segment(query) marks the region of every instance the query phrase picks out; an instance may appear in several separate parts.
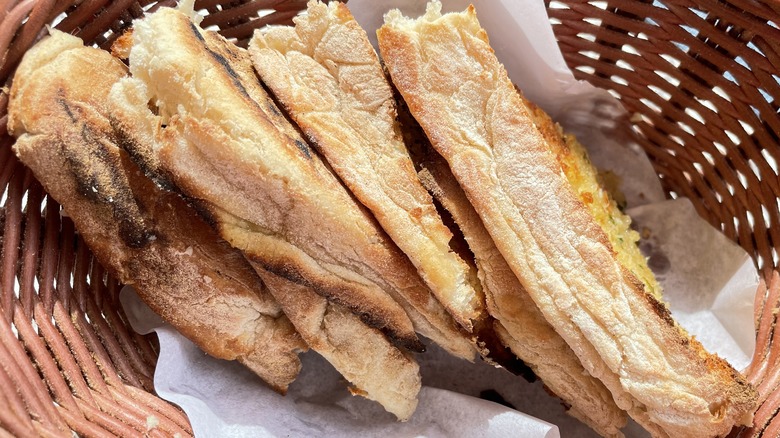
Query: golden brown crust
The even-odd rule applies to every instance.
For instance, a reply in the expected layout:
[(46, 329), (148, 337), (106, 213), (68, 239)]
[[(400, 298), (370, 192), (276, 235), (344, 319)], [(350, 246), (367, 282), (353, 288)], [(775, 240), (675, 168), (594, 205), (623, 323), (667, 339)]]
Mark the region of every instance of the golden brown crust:
[[(135, 24), (129, 65), (134, 77), (115, 86), (111, 100), (117, 121), (136, 136), (152, 138), (155, 147), (149, 150), (134, 148), (132, 154), (150, 174), (175, 185), (205, 211), (225, 238), (259, 264), (304, 285), (351, 310), (404, 346), (417, 351), (423, 348), (406, 313), (398, 303), (408, 300), (410, 295), (430, 292), (419, 288), (410, 263), (378, 227), (368, 212), (361, 208), (270, 99), (257, 81), (246, 53), (215, 34), (201, 30), (179, 11), (163, 8)], [(148, 109), (147, 100), (156, 105), (158, 116)], [(252, 239), (240, 240), (250, 234)], [(127, 143), (132, 148), (138, 142)]]
[(126, 61), (129, 57), (130, 50), (132, 47), (132, 28), (127, 30), (114, 41), (111, 46), (110, 51), (113, 56), (119, 59)]
[(84, 47), (79, 39), (53, 30), (53, 34), (28, 52), (13, 85), (9, 113), (11, 130), (18, 139), (14, 148), (21, 160), (30, 167), (49, 193), (61, 204), (101, 263), (125, 283), (133, 285), (143, 300), (156, 312), (208, 353), (218, 358), (241, 361), (282, 394), (301, 368), (297, 353), (307, 347), (241, 254), (221, 239), (176, 195), (161, 190), (148, 180), (118, 145), (123, 139), (108, 120), (105, 103), (111, 86), (127, 74), (125, 66), (105, 52)]
[(421, 380), (418, 364), (411, 356), (392, 345), (380, 332), (365, 325), (348, 310), (327, 300), (306, 287), (263, 270), (259, 265), (255, 268), (307, 343), (333, 365), (352, 385), (352, 393), (379, 402), (385, 409), (404, 421), (412, 415), (417, 405), (417, 396), (421, 387)]
[(610, 393), (602, 383), (588, 374), (572, 350), (545, 319), (499, 252), (477, 213), (471, 205), (443, 159), (431, 150), (421, 164), (420, 179), (428, 189), (451, 215), (463, 234), (474, 255), (485, 293), (489, 313), (496, 318), (495, 328), (503, 343), (533, 370), (551, 391), (559, 397), (571, 408), (567, 412), (587, 424), (603, 436), (621, 436), (620, 430), (626, 423), (626, 414), (615, 405)]
[(697, 343), (659, 316), (638, 281), (619, 264), (605, 234), (589, 215), (568, 184), (547, 143), (536, 127), (504, 70), (490, 48), (485, 31), (480, 27), (472, 6), (465, 13), (442, 15), (434, 8), (418, 22), (403, 17), (396, 11), (386, 15), (386, 23), (378, 32), (381, 53), (396, 86), (439, 153), (444, 157), (504, 257), (547, 319), (572, 348), (588, 372), (602, 380), (620, 406), (656, 436), (725, 435), (734, 425), (749, 422), (756, 392), (723, 360), (706, 353)]
[[(472, 331), (474, 322), (485, 318), (485, 310), (477, 279), (463, 260), (448, 248), (452, 235), (439, 216), (430, 196), (419, 183), (396, 122), (396, 109), (392, 91), (368, 37), (344, 4), (336, 2), (327, 5), (311, 0), (306, 14), (295, 18), (295, 27), (275, 26), (256, 31), (248, 49), (260, 77), (358, 200), (372, 212), (384, 229), (410, 259), (440, 302), (465, 329)], [(452, 325), (452, 319), (439, 310), (436, 314), (422, 313), (425, 317), (455, 340), (463, 337)], [(422, 303), (412, 303), (418, 310), (425, 312), (430, 296)]]

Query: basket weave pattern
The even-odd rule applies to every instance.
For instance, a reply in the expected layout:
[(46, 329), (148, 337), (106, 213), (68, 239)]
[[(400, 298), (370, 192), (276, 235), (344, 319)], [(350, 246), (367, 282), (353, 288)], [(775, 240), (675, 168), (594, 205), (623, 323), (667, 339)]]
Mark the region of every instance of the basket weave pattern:
[[(780, 436), (780, 420), (772, 422), (780, 406), (780, 353), (777, 312), (780, 301), (780, 277), (776, 273), (780, 243), (780, 181), (777, 164), (780, 160), (780, 28), (780, 3), (753, 1), (624, 0), (620, 1), (544, 0), (564, 57), (577, 76), (614, 93), (632, 115), (630, 121), (670, 197), (685, 196), (692, 200), (701, 215), (752, 254), (770, 287), (761, 287), (756, 296), (757, 350), (746, 375), (759, 389), (761, 400), (754, 429), (735, 430), (733, 436)], [(10, 150), (14, 140), (7, 134), (7, 91), (1, 91), (0, 102), (0, 231), (0, 436), (70, 436), (72, 431), (85, 436), (192, 435), (188, 420), (179, 409), (155, 396), (152, 381), (158, 351), (153, 336), (140, 336), (130, 328), (117, 298), (121, 285), (100, 266), (60, 208)], [(77, 35), (90, 44), (106, 48), (137, 17), (174, 1), (85, 0), (77, 1), (31, 0), (0, 0), (0, 84), (7, 87), (22, 55), (44, 34), (46, 24)], [(255, 28), (271, 23), (286, 23), (305, 6), (305, 0), (199, 0), (195, 6), (205, 17), (201, 24), (243, 44)]]
[(662, 180), (665, 190), (672, 196), (684, 196), (692, 200), (700, 215), (751, 254), (764, 274), (768, 275), (777, 266), (780, 243), (780, 181), (778, 177), (780, 118), (778, 111), (780, 89), (780, 3), (748, 1), (642, 1), (552, 1), (548, 9), (558, 41), (566, 60), (577, 76), (612, 92), (632, 115), (631, 121)]

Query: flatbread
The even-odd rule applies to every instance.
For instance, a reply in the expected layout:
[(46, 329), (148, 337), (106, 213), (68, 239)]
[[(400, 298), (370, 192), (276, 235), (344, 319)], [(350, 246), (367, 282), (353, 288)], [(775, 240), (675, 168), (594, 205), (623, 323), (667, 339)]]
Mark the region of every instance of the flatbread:
[(546, 318), (577, 355), (586, 370), (611, 390), (615, 403), (656, 436), (711, 436), (727, 434), (735, 424), (750, 424), (756, 393), (743, 377), (723, 360), (709, 353), (675, 324), (665, 306), (646, 290), (644, 284), (619, 261), (607, 235), (577, 197), (554, 154), (489, 45), (486, 31), (479, 26), (473, 6), (461, 13), (441, 15), (441, 3), (432, 2), (425, 16), (416, 21), (402, 16), (397, 10), (385, 15), (385, 24), (378, 32), (380, 51), (393, 81), (434, 147), (444, 158), (506, 261)]

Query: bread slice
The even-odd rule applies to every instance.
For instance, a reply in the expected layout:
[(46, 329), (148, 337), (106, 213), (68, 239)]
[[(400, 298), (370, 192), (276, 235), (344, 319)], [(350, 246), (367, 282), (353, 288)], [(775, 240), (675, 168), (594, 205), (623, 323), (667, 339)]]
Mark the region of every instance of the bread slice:
[(579, 198), (564, 173), (548, 140), (535, 125), (532, 115), (490, 48), (486, 32), (479, 26), (473, 6), (462, 13), (441, 15), (441, 3), (433, 2), (424, 16), (416, 21), (391, 10), (378, 34), (381, 53), (394, 83), (437, 151), (443, 156), (506, 261), (548, 321), (567, 342), (590, 374), (601, 380), (612, 393), (615, 403), (656, 436), (713, 436), (726, 434), (736, 424), (749, 424), (756, 394), (744, 378), (723, 360), (711, 354), (674, 323), (665, 305), (655, 298), (628, 265), (622, 264), (608, 235)]
[(119, 83), (112, 94), (113, 110), (119, 126), (131, 136), (152, 139), (145, 148), (143, 140), (125, 144), (145, 171), (186, 194), (226, 240), (244, 252), (251, 262), (273, 273), (310, 288), (335, 303), (345, 306), (373, 327), (380, 329), (399, 345), (419, 352), (424, 349), (405, 310), (414, 310), (410, 302), (436, 306), (435, 299), (419, 278), (410, 262), (385, 235), (367, 211), (360, 206), (283, 115), (258, 83), (246, 53), (216, 34), (199, 29), (184, 13), (166, 7), (135, 23), (130, 58), (132, 77)]
[[(354, 19), (344, 3), (335, 2), (328, 4), (310, 0), (306, 14), (296, 17), (294, 26), (272, 26), (257, 30), (249, 44), (252, 61), (262, 81), (358, 200), (370, 210), (383, 228), (410, 259), (425, 282), (456, 321), (469, 332), (474, 332), (474, 323), (485, 318), (484, 300), (475, 273), (449, 246), (452, 235), (438, 214), (430, 196), (419, 182), (396, 121), (396, 108), (392, 90), (366, 33)], [(450, 327), (451, 319), (436, 322), (452, 338), (463, 337)]]
[[(131, 139), (125, 144), (144, 169), (163, 183), (182, 191), (228, 242), (242, 251), (256, 271), (266, 279), (301, 335), (357, 388), (355, 392), (378, 402), (404, 420), (413, 412), (420, 383), (415, 359), (396, 348), (423, 349), (403, 308), (394, 300), (436, 303), (406, 258), (351, 196), (261, 89), (246, 54), (214, 33), (202, 31), (180, 11), (165, 8), (135, 23), (130, 60), (133, 76), (114, 86), (110, 98), (114, 121)], [(417, 314), (410, 305), (412, 320), (418, 325)], [(148, 102), (157, 107), (158, 116), (149, 107)]]
[(52, 34), (28, 51), (17, 71), (11, 92), (8, 127), (17, 140), (13, 148), (21, 160), (30, 167), (50, 195), (60, 203), (100, 262), (123, 283), (133, 285), (143, 300), (157, 313), (205, 351), (217, 358), (240, 361), (283, 394), (301, 367), (297, 353), (308, 348), (243, 256), (224, 241), (178, 196), (161, 190), (147, 178), (119, 146), (123, 141), (108, 119), (106, 102), (112, 85), (127, 75), (126, 67), (106, 52), (83, 46), (80, 39), (52, 29)]
[(432, 150), (421, 164), (420, 179), (428, 189), (451, 215), (463, 234), (474, 256), (487, 301), (488, 312), (496, 318), (495, 329), (501, 339), (522, 361), (526, 363), (553, 393), (562, 399), (569, 408), (566, 412), (585, 423), (604, 437), (622, 436), (620, 430), (626, 423), (626, 414), (616, 406), (609, 391), (599, 380), (588, 374), (571, 349), (546, 320), (501, 255), (479, 217), (442, 158)]
[(350, 383), (352, 393), (379, 402), (385, 409), (404, 421), (410, 418), (417, 406), (417, 395), (422, 387), (418, 363), (408, 354), (391, 344), (381, 332), (366, 325), (344, 307), (331, 303), (308, 288), (266, 271), (258, 270), (269, 289), (279, 301), (284, 311), (295, 323), (304, 340), (338, 370)]

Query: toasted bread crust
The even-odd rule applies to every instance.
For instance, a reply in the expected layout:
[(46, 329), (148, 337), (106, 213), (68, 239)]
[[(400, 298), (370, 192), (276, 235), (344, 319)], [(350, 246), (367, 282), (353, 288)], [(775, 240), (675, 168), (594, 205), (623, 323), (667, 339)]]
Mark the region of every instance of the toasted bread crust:
[[(111, 95), (116, 117), (129, 133), (155, 138), (154, 150), (134, 149), (133, 155), (150, 175), (155, 175), (182, 191), (213, 219), (221, 235), (259, 264), (304, 285), (351, 310), (404, 347), (419, 351), (424, 348), (415, 333), (412, 323), (401, 305), (411, 295), (428, 292), (415, 277), (413, 267), (381, 230), (367, 211), (361, 208), (270, 99), (257, 81), (246, 53), (215, 34), (198, 29), (182, 12), (164, 8), (135, 24), (129, 65), (134, 77), (117, 85)], [(145, 102), (157, 103), (159, 116), (152, 113)], [(236, 238), (251, 233), (253, 238), (246, 241)]]
[(353, 386), (352, 393), (378, 402), (388, 411), (397, 416), (399, 420), (406, 421), (417, 407), (417, 396), (421, 387), (419, 367), (414, 358), (392, 345), (379, 331), (364, 324), (349, 311), (338, 305), (330, 302), (306, 287), (266, 271), (258, 266), (257, 271), (261, 276), (307, 343), (333, 365)]
[(559, 397), (571, 408), (567, 412), (584, 422), (603, 436), (621, 436), (620, 430), (626, 423), (626, 414), (616, 406), (609, 391), (601, 382), (588, 374), (571, 349), (546, 320), (501, 255), (479, 217), (442, 158), (432, 151), (421, 164), (420, 179), (450, 213), (463, 234), (474, 255), (484, 289), (490, 314), (496, 318), (494, 324), (500, 338), (522, 361), (526, 363), (551, 391)]
[[(306, 14), (295, 18), (295, 27), (275, 26), (257, 30), (248, 47), (253, 63), (262, 80), (358, 200), (371, 211), (388, 234), (410, 259), (440, 302), (465, 330), (472, 331), (474, 322), (485, 318), (484, 299), (475, 287), (479, 282), (465, 262), (448, 247), (452, 235), (439, 216), (430, 196), (419, 183), (396, 122), (396, 109), (392, 91), (368, 37), (343, 3), (325, 4), (311, 0)], [(422, 315), (442, 330), (448, 331), (453, 341), (463, 337), (453, 328), (451, 319), (442, 312)], [(424, 303), (411, 303), (423, 313), (430, 305)]]
[(156, 312), (209, 354), (222, 359), (239, 360), (268, 382), (275, 390), (284, 393), (301, 368), (297, 353), (308, 348), (242, 255), (217, 236), (178, 196), (161, 190), (145, 177), (125, 152), (117, 146), (123, 141), (108, 119), (105, 103), (112, 85), (128, 74), (123, 64), (104, 51), (84, 47), (79, 39), (53, 30), (52, 35), (27, 52), (12, 89), (9, 113), (11, 130), (18, 139), (14, 148), (21, 160), (30, 167), (49, 193), (60, 203), (100, 262), (124, 283), (133, 285), (143, 300)]
[(492, 50), (471, 6), (466, 12), (441, 16), (434, 6), (423, 19), (413, 21), (392, 10), (386, 17), (386, 24), (378, 31), (380, 50), (394, 82), (437, 151), (444, 157), (507, 262), (549, 322), (568, 343), (589, 373), (603, 381), (618, 405), (656, 436), (713, 436), (726, 434), (736, 424), (749, 423), (756, 393), (726, 361), (705, 352), (700, 344), (663, 318), (639, 281), (616, 260), (614, 250), (603, 232), (576, 197), (544, 139)]

